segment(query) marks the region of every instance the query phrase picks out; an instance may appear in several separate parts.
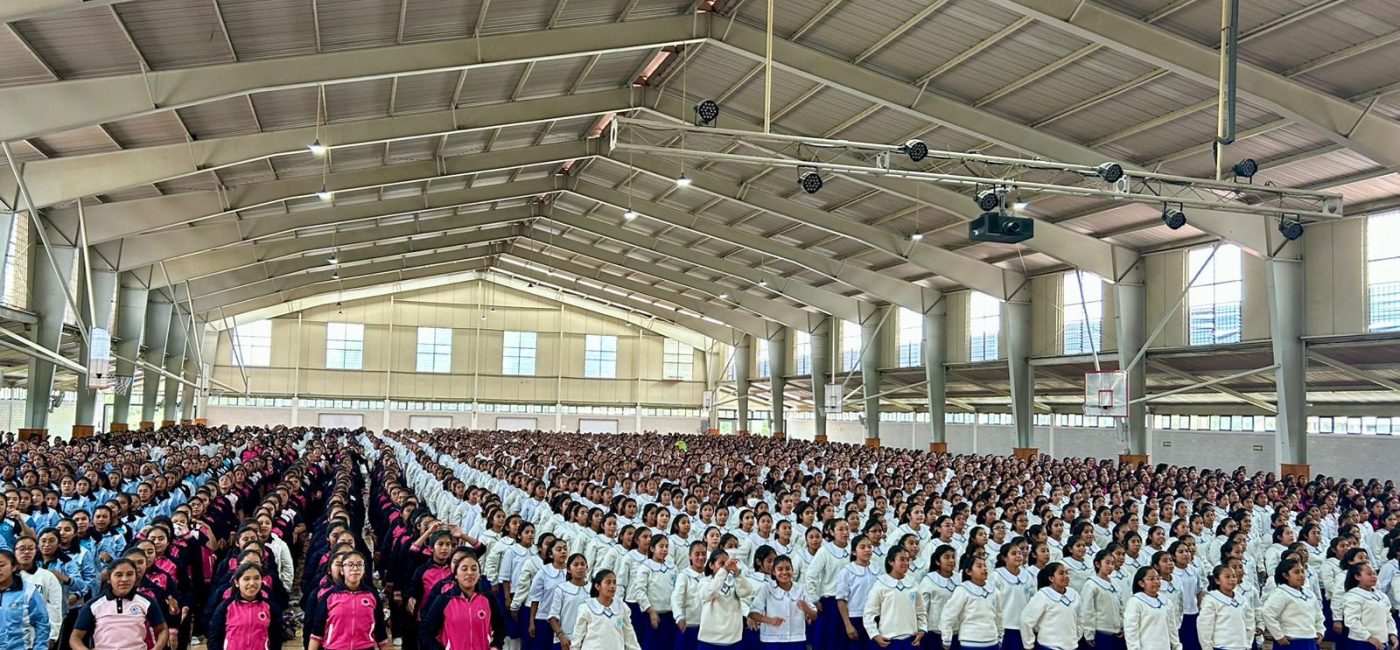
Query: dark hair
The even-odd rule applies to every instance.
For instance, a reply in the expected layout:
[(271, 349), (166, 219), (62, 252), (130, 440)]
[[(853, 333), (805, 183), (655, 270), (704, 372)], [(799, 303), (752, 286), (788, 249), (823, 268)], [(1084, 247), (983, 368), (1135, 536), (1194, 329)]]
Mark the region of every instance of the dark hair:
[(1042, 589), (1051, 586), (1051, 579), (1056, 572), (1065, 566), (1059, 562), (1051, 562), (1042, 569), (1037, 576), (1037, 588)]
[(941, 544), (933, 552), (930, 559), (929, 573), (936, 573), (940, 558), (947, 553), (956, 553), (956, 549), (952, 546), (947, 544)]
[(901, 546), (897, 545), (891, 548), (887, 553), (884, 559), (884, 569), (886, 574), (889, 574), (897, 558), (898, 554), (903, 553), (908, 554), (908, 551)]
[(1300, 566), (1299, 560), (1291, 558), (1286, 558), (1281, 560), (1275, 570), (1274, 579), (1275, 583), (1279, 585), (1285, 585), (1287, 581), (1286, 576), (1293, 568)]
[(721, 556), (728, 557), (728, 552), (721, 548), (719, 548), (710, 553), (705, 565), (704, 574), (707, 577), (715, 575), (715, 571), (713, 568), (714, 563), (719, 560)]
[(1099, 551), (1095, 556), (1093, 560), (1093, 565), (1097, 570), (1101, 564), (1112, 557), (1113, 553), (1112, 548), (1106, 548)]
[(1359, 578), (1362, 572), (1370, 564), (1364, 563), (1349, 565), (1351, 566), (1347, 567), (1344, 582), (1344, 588), (1347, 592), (1355, 588), (1359, 585)]
[(1135, 594), (1143, 591), (1142, 583), (1149, 574), (1149, 572), (1155, 572), (1155, 568), (1149, 566), (1139, 567), (1135, 573), (1132, 581), (1131, 592)]
[(245, 574), (250, 571), (258, 571), (260, 578), (264, 573), (262, 566), (259, 564), (248, 562), (237, 565), (233, 573), (233, 581), (236, 582)]
[(753, 565), (755, 570), (761, 572), (762, 562), (772, 556), (776, 556), (777, 552), (774, 548), (766, 544), (758, 546), (753, 555)]
[(1226, 564), (1218, 564), (1212, 571), (1208, 578), (1208, 590), (1219, 590), (1220, 577), (1225, 571), (1233, 569)]
[(976, 562), (980, 559), (977, 555), (970, 553), (966, 553), (961, 558), (959, 562), (959, 575), (963, 581), (969, 581), (971, 571)]
[(599, 594), (599, 587), (604, 580), (614, 574), (611, 570), (603, 569), (594, 574), (590, 582), (590, 597), (597, 598)]

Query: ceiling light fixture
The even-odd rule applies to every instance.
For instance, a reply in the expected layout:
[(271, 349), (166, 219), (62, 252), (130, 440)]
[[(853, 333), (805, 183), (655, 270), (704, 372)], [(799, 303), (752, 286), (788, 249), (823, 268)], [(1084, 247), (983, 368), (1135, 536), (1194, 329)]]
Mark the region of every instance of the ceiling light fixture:
[(814, 194), (820, 191), (824, 184), (823, 180), (816, 168), (810, 167), (798, 167), (799, 172), (798, 183), (803, 190), (809, 194)]
[(683, 173), (675, 179), (676, 185), (680, 187), (687, 187), (691, 185), (692, 181), (689, 177)]
[(318, 138), (311, 143), (308, 147), (310, 153), (318, 157), (326, 155), (328, 148), (320, 142)]
[(908, 156), (912, 162), (920, 162), (929, 155), (929, 149), (927, 144), (920, 140), (916, 139), (910, 139), (899, 149)]
[(924, 237), (923, 233), (919, 232), (915, 232), (910, 235), (911, 240), (916, 241), (921, 241)]
[(622, 215), (624, 219), (629, 221), (635, 219), (639, 213), (629, 208)]
[(323, 201), (328, 201), (332, 200), (334, 196), (334, 192), (328, 190), (323, 186), (316, 194), (317, 198)]
[(1121, 164), (1110, 162), (1106, 162), (1099, 165), (1096, 169), (1096, 174), (1107, 183), (1116, 183), (1124, 176), (1124, 170)]

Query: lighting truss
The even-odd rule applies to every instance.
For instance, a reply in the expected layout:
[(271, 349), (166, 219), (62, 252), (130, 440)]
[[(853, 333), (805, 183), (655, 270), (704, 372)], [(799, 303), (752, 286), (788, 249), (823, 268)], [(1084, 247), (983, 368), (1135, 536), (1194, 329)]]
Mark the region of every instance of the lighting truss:
[[(1052, 194), (1145, 204), (1160, 210), (1162, 204), (1288, 219), (1307, 222), (1337, 220), (1343, 218), (1343, 202), (1341, 194), (1259, 184), (1248, 184), (1127, 169), (1116, 182), (1106, 182), (1103, 169), (1115, 162), (1091, 165), (929, 149), (926, 159), (959, 163), (968, 173), (957, 174), (896, 167), (894, 161), (907, 161), (910, 143), (895, 145), (689, 125), (622, 117), (613, 121), (608, 136), (610, 150), (719, 162), (727, 162), (775, 168), (810, 169), (853, 175), (885, 176), (923, 181), (981, 191), (991, 187), (1019, 190), (1025, 194)], [(719, 136), (740, 144), (779, 145), (779, 149), (799, 148), (802, 156), (747, 155), (700, 148), (718, 139), (704, 136)], [(620, 129), (626, 127), (637, 133), (657, 135), (657, 142), (686, 133), (685, 148), (639, 143), (646, 137), (619, 138)], [(1038, 171), (1060, 175), (1047, 181), (1022, 180), (1023, 174)], [(833, 162), (838, 154), (859, 158), (861, 163)], [(1060, 183), (1060, 177), (1071, 174), (1079, 179)], [(985, 173), (973, 172), (974, 166)]]

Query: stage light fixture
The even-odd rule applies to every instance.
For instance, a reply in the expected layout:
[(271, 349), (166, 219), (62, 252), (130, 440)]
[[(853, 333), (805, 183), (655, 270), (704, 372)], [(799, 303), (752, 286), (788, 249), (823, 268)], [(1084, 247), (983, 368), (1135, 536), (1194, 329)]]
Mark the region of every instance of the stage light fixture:
[(1258, 173), (1259, 169), (1259, 165), (1257, 161), (1253, 159), (1248, 158), (1235, 163), (1232, 168), (1233, 174), (1236, 178), (1241, 178), (1250, 179)]
[(978, 207), (985, 212), (995, 211), (1001, 203), (1001, 196), (995, 187), (977, 192), (974, 200)]
[(1099, 165), (1096, 169), (1096, 174), (1104, 181), (1110, 183), (1115, 183), (1123, 177), (1124, 173), (1122, 165), (1114, 162), (1106, 162)]
[(324, 156), (329, 149), (321, 143), (320, 144), (319, 137), (308, 146), (309, 152), (316, 156)]
[(818, 192), (822, 189), (824, 183), (818, 171), (814, 168), (807, 168), (799, 167), (799, 173), (798, 182), (804, 191), (810, 194), (814, 194)]
[(912, 162), (920, 162), (928, 156), (929, 150), (927, 144), (920, 140), (916, 139), (910, 139), (901, 147), (901, 151), (907, 155)]
[(718, 297), (722, 300), (726, 300), (730, 297), (728, 293), (720, 293)]
[(1163, 210), (1161, 218), (1165, 225), (1172, 230), (1178, 230), (1187, 224), (1187, 218), (1184, 212), (1178, 209), (1168, 207)]
[(697, 120), (697, 125), (709, 125), (715, 122), (718, 118), (720, 110), (718, 104), (713, 100), (707, 99), (698, 103), (694, 106), (694, 110)]
[(1282, 218), (1278, 225), (1278, 229), (1285, 239), (1292, 241), (1299, 239), (1304, 234), (1304, 228), (1302, 222), (1294, 218)]
[(768, 283), (766, 279), (761, 279), (758, 283), (760, 287), (767, 287)]

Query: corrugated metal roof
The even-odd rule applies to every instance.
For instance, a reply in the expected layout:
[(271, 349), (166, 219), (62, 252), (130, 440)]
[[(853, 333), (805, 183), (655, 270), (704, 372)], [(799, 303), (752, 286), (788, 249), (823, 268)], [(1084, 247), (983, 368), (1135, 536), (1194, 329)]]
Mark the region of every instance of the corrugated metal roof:
[(126, 41), (111, 14), (104, 11), (72, 12), (14, 23), (15, 29), (33, 48), (38, 55), (63, 79), (70, 79), (139, 72), (140, 64), (136, 52)]
[(151, 68), (158, 70), (225, 63), (235, 60), (219, 22), (214, 3), (209, 0), (151, 0), (116, 4), (113, 8)]

